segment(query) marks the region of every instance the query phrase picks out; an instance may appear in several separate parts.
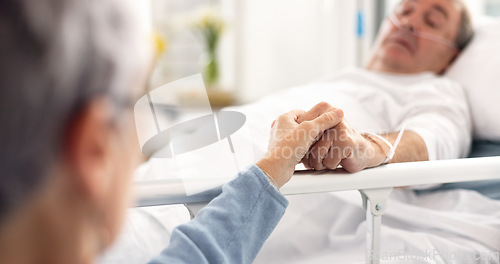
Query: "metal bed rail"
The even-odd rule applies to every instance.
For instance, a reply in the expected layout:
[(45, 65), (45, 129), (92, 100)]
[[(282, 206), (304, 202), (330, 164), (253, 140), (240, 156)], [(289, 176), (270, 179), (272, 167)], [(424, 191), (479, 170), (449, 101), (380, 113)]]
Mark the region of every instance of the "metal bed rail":
[[(500, 179), (500, 156), (473, 158), (389, 164), (351, 174), (341, 169), (333, 171), (296, 171), (290, 182), (281, 188), (281, 194), (290, 195), (355, 190), (360, 191), (367, 218), (367, 240), (366, 257), (367, 263), (379, 263), (380, 249), (380, 228), (383, 215), (387, 208), (387, 198), (394, 187), (428, 184), (461, 182)], [(134, 186), (134, 190), (137, 200), (136, 206), (149, 206), (175, 204), (186, 204), (189, 208), (191, 204), (194, 209), (198, 209), (220, 194), (222, 190), (220, 186), (192, 195), (187, 195), (184, 189), (184, 183), (182, 179), (170, 179), (154, 181), (136, 182)], [(214, 182), (209, 179), (200, 179), (198, 180), (191, 180), (190, 184), (197, 184), (202, 185), (209, 183), (214, 187)]]

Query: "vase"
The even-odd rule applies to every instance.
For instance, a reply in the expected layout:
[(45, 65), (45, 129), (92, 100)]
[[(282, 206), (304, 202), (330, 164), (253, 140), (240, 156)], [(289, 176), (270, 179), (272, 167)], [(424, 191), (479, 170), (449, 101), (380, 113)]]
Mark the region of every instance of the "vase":
[(206, 57), (206, 63), (204, 67), (204, 75), (205, 81), (208, 87), (206, 88), (209, 88), (216, 87), (219, 80), (219, 66), (217, 58), (215, 51), (209, 51)]

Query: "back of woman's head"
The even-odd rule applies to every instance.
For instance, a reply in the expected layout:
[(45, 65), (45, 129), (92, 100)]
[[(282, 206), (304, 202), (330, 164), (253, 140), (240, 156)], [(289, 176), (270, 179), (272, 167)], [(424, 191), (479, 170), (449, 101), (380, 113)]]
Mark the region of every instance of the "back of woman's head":
[(141, 27), (131, 1), (119, 0), (4, 0), (0, 2), (0, 89), (0, 222), (4, 219), (7, 213), (27, 199), (47, 178), (51, 167), (62, 154), (65, 130), (72, 117), (94, 97), (105, 96), (118, 100), (129, 95), (130, 86), (145, 73), (149, 59), (149, 44), (145, 33)]

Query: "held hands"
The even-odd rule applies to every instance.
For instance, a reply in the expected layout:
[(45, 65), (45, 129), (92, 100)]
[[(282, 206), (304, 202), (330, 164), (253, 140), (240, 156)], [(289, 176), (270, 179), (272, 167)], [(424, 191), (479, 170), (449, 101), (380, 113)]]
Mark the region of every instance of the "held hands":
[(280, 116), (273, 122), (268, 150), (265, 156), (256, 165), (271, 176), (279, 187), (280, 187), (290, 180), (296, 165), (302, 160), (313, 144), (325, 131), (334, 127), (342, 120), (343, 113), (340, 109), (336, 109), (325, 103), (320, 103), (309, 111), (295, 110), (287, 113)]
[(374, 138), (370, 135), (362, 135), (355, 130), (344, 120), (335, 127), (325, 132), (318, 141), (314, 144), (306, 155), (302, 160), (302, 162), (306, 168), (318, 170), (329, 169), (334, 170), (340, 165), (347, 171), (352, 173), (360, 171), (366, 168), (374, 167), (382, 164), (386, 157), (385, 153), (389, 151), (388, 146), (384, 144), (377, 144), (378, 139)]
[[(386, 144), (378, 142), (381, 140), (369, 134), (363, 135), (354, 130), (344, 119), (336, 126), (324, 132), (321, 137), (310, 149), (302, 160), (302, 162), (306, 168), (318, 170), (329, 169), (334, 170), (340, 165), (347, 171), (352, 173), (357, 172), (366, 168), (378, 166), (386, 159), (386, 154), (389, 150)], [(314, 109), (303, 115), (299, 118), (298, 123), (305, 122), (313, 118), (319, 113), (329, 108), (334, 108), (327, 104), (322, 106), (326, 109)], [(313, 110), (319, 110), (315, 113)]]
[(330, 169), (334, 170), (340, 165), (347, 171), (353, 173), (363, 169), (380, 165), (385, 159), (389, 147), (377, 138), (369, 134), (363, 135), (354, 130), (343, 118), (343, 112), (326, 103), (322, 102), (313, 107), (310, 111), (306, 112), (299, 110), (292, 111), (281, 116), (273, 122), (270, 141), (268, 150), (264, 158), (257, 162), (257, 166), (269, 174), (280, 188), (290, 180), (296, 165), (301, 161), (307, 168), (317, 170)]

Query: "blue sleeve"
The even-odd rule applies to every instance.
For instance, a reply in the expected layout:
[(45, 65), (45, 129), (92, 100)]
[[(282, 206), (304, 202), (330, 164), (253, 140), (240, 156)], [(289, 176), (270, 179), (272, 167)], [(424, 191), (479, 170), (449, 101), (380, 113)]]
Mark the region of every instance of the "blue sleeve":
[(238, 177), (223, 186), (222, 193), (199, 212), (195, 219), (174, 229), (172, 233), (170, 245), (157, 257), (152, 260), (150, 264), (170, 263), (251, 263), (285, 212), (288, 202), (269, 182), (267, 178), (257, 166), (253, 165), (246, 170), (239, 173)]

